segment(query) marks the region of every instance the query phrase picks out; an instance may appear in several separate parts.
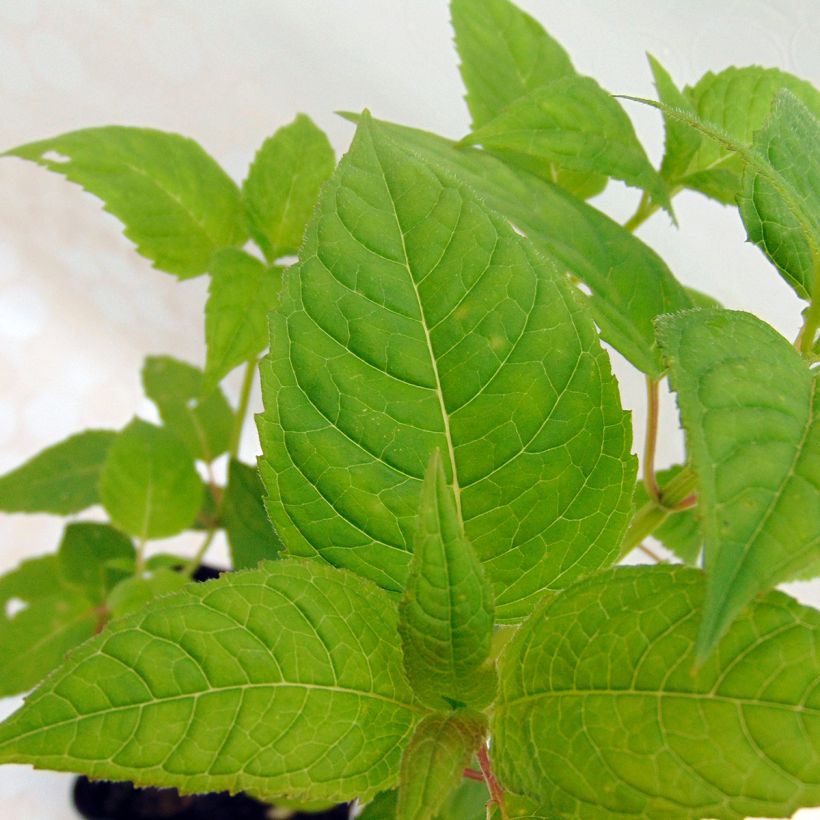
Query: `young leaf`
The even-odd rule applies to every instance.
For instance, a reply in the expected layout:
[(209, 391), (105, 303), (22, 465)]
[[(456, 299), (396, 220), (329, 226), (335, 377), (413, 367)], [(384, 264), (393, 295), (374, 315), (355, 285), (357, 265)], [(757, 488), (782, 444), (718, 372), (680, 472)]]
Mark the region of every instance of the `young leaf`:
[[(703, 544), (699, 519), (699, 510), (697, 508), (683, 510), (670, 515), (660, 526), (652, 532), (652, 536), (657, 539), (679, 559), (689, 565), (697, 564)], [(679, 465), (656, 472), (657, 483), (662, 487), (668, 484), (683, 468)], [(640, 480), (635, 487), (635, 507), (639, 508), (649, 500), (644, 484)]]
[(479, 713), (466, 713), (460, 712), (447, 715), (435, 714), (425, 717), (416, 727), (414, 734), (402, 755), (397, 806), (395, 814), (396, 820), (431, 820), (436, 817), (447, 799), (461, 781), (465, 767), (469, 766), (475, 752), (483, 741), (486, 734), (486, 718)]
[(39, 766), (84, 773), (95, 779), (133, 780), (137, 785), (173, 786), (187, 793), (240, 789), (267, 799), (283, 794), (299, 800), (346, 800), (359, 795), (365, 801), (397, 779), (401, 754), (421, 713), (403, 677), (394, 606), (384, 593), (356, 576), (315, 563), (273, 562), (260, 569), (232, 574), (156, 600), (136, 614), (114, 622), (100, 635), (76, 652), (0, 729), (0, 762), (31, 762)]
[(7, 512), (43, 512), (66, 515), (78, 512), (99, 502), (98, 484), (100, 471), (110, 447), (117, 435), (114, 431), (102, 430), (87, 430), (49, 447), (22, 465), (0, 478), (0, 510)]
[[(750, 241), (759, 247), (801, 297), (810, 299), (816, 292), (816, 278), (820, 269), (820, 159), (816, 150), (820, 140), (820, 121), (789, 91), (781, 91), (777, 95), (769, 118), (762, 129), (754, 134), (753, 148), (766, 159), (777, 177), (762, 173), (752, 164), (747, 164), (742, 175), (742, 187), (738, 200), (740, 213)], [(790, 202), (799, 202), (799, 207), (790, 207)]]
[(698, 480), (698, 506), (705, 537), (705, 567), (708, 574), (707, 595), (698, 643), (698, 658), (703, 661), (742, 608), (759, 593), (794, 576), (816, 559), (820, 542), (820, 427), (815, 406), (816, 377), (789, 343), (762, 321), (748, 314), (721, 310), (698, 310), (658, 320), (659, 340), (670, 364), (670, 382), (676, 394), (687, 439), (687, 449)]
[(122, 577), (122, 571), (113, 571), (107, 563), (114, 561), (120, 566), (126, 566), (134, 561), (135, 551), (131, 540), (124, 534), (110, 525), (90, 522), (76, 522), (67, 525), (57, 553), (59, 573), (67, 583), (80, 588), (93, 602), (102, 602), (115, 580)]
[(215, 250), (226, 245), (241, 245), (248, 236), (243, 224), (241, 199), (238, 188), (213, 159), (194, 141), (176, 134), (125, 126), (111, 126), (79, 130), (12, 149), (4, 154), (33, 161), (64, 176), (103, 200), (105, 209), (125, 224), (124, 234), (136, 245), (138, 252), (153, 262), (155, 267), (184, 279), (204, 273)]
[(282, 549), (282, 543), (269, 519), (264, 506), (264, 487), (256, 468), (231, 459), (228, 472), (228, 481), (222, 505), (222, 523), (225, 529), (230, 548), (233, 569), (254, 568), (261, 560), (276, 558)]
[(379, 121), (378, 127), (404, 148), (445, 173), (455, 175), (480, 194), (485, 204), (508, 219), (561, 267), (582, 281), (592, 291), (587, 301), (604, 338), (636, 367), (654, 378), (660, 377), (665, 369), (657, 349), (653, 320), (655, 316), (694, 307), (690, 297), (658, 255), (642, 242), (604, 214), (528, 173), (512, 169), (486, 153), (471, 149), (458, 150), (447, 140), (427, 132)]
[[(761, 128), (768, 117), (775, 97), (781, 89), (789, 89), (815, 116), (820, 117), (820, 93), (809, 83), (779, 69), (750, 66), (741, 68), (731, 67), (716, 74), (708, 71), (694, 87), (685, 89), (685, 94), (691, 102), (687, 109), (695, 113), (698, 119), (713, 126), (740, 144), (751, 144), (754, 132)], [(702, 140), (684, 173), (680, 175), (677, 183), (696, 190), (727, 204), (733, 204), (741, 185), (742, 162), (726, 146), (712, 140)]]
[(145, 361), (141, 374), (145, 393), (157, 406), (165, 426), (183, 442), (194, 458), (211, 462), (228, 449), (234, 424), (233, 413), (223, 393), (217, 386), (206, 392), (203, 388), (203, 374), (198, 368), (168, 356), (148, 356)]
[(291, 124), (280, 129), (263, 143), (254, 160), (243, 186), (243, 195), (248, 222), (253, 236), (269, 261), (298, 252), (306, 225), (315, 206), (321, 186), (332, 174), (335, 163), (334, 152), (324, 133), (305, 114), (299, 114)]
[(256, 357), (268, 345), (267, 313), (277, 305), (281, 289), (281, 268), (267, 266), (255, 258), (237, 249), (226, 249), (215, 254), (210, 267), (211, 280), (205, 312), (205, 333), (207, 355), (202, 392), (208, 394), (235, 367)]
[(451, 0), (451, 14), (456, 44), (461, 60), (460, 71), (467, 90), (466, 99), (473, 121), (473, 128), (479, 128), (502, 112), (509, 104), (537, 88), (562, 77), (576, 75), (566, 51), (547, 34), (539, 22), (507, 0)]
[(615, 382), (588, 316), (550, 265), (499, 216), (488, 211), (464, 184), (395, 144), (384, 130), (365, 116), (350, 151), (325, 189), (307, 235), (301, 265), (287, 273), (283, 309), (271, 315), (271, 352), (261, 372), (266, 409), (259, 424), (264, 456), (259, 468), (268, 490), (270, 515), (291, 554), (320, 557), (352, 569), (396, 592), (405, 587), (422, 478), (432, 451), (440, 448), (466, 532), (493, 585), (497, 617), (508, 622), (522, 618), (545, 588), (559, 588), (614, 560), (632, 495), (634, 462), (629, 452), (629, 423), (620, 406)]
[(494, 696), (496, 678), (494, 669), (481, 669), (489, 653), (493, 629), (493, 611), (492, 594), (477, 556), (465, 537), (452, 492), (446, 481), (440, 454), (437, 450), (431, 458), (422, 487), (414, 549), (406, 590), (399, 609), (399, 628), (408, 680), (419, 698), (432, 708), (447, 709), (455, 705), (486, 706)]
[(16, 569), (0, 578), (0, 696), (8, 696), (30, 689), (62, 662), (66, 653), (94, 634), (99, 619), (94, 603), (83, 589), (68, 584), (61, 576), (57, 555), (50, 555), (25, 561)]
[(169, 431), (135, 418), (121, 433), (110, 450), (101, 475), (100, 490), (103, 503), (116, 526), (141, 540), (166, 537), (177, 533), (191, 525), (202, 503), (203, 487), (189, 453), (178, 439)]
[(671, 204), (665, 183), (650, 163), (628, 117), (617, 101), (589, 77), (575, 76), (560, 79), (536, 89), (508, 106), (504, 111), (463, 140), (466, 145), (480, 144), (493, 153), (550, 181), (555, 166), (585, 173), (604, 174), (645, 190), (671, 214)]
[(500, 696), (492, 718), (493, 762), (503, 786), (538, 801), (547, 811), (536, 816), (587, 817), (740, 818), (748, 816), (783, 817), (820, 800), (820, 752), (817, 744), (820, 722), (817, 682), (820, 677), (820, 614), (777, 592), (754, 602), (725, 635), (713, 657), (695, 674), (691, 671), (704, 588), (702, 573), (682, 567), (622, 568), (603, 573), (552, 598), (520, 629), (500, 660)]

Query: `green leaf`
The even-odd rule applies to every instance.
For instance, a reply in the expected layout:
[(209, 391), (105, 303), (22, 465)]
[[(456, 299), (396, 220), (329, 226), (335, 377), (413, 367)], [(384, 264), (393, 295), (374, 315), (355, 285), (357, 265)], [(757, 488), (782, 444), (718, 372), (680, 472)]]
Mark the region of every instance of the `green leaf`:
[(473, 755), (483, 741), (486, 734), (486, 718), (478, 713), (457, 713), (449, 715), (434, 714), (426, 717), (417, 725), (414, 733), (402, 756), (397, 806), (395, 814), (396, 820), (431, 820), (438, 815), (445, 802), (461, 781), (464, 769), (470, 765)]
[(332, 173), (335, 165), (335, 154), (325, 134), (305, 114), (299, 114), (292, 123), (280, 129), (263, 143), (256, 155), (243, 186), (243, 195), (248, 223), (252, 234), (270, 262), (285, 255), (296, 254), (301, 244), (306, 225), (316, 204), (321, 187)]
[(107, 430), (87, 430), (49, 447), (25, 463), (0, 478), (0, 510), (7, 512), (43, 512), (65, 515), (78, 512), (99, 502), (98, 484), (100, 471), (110, 447), (118, 434)]
[(692, 670), (704, 584), (701, 572), (681, 567), (616, 568), (549, 599), (518, 632), (500, 661), (501, 693), (492, 718), (493, 764), (503, 786), (537, 801), (555, 817), (741, 818), (748, 816), (783, 817), (820, 800), (820, 689), (820, 614), (777, 592), (754, 602), (727, 633), (713, 657), (695, 675)]
[(451, 0), (451, 13), (456, 45), (461, 59), (460, 70), (467, 90), (466, 99), (473, 121), (473, 129), (482, 126), (502, 112), (509, 104), (537, 88), (562, 77), (576, 75), (568, 54), (543, 28), (540, 23), (507, 0)]
[(356, 576), (314, 563), (283, 561), (217, 579), (156, 600), (137, 614), (118, 620), (77, 652), (0, 729), (0, 762), (27, 762), (54, 769), (81, 772), (95, 779), (132, 780), (138, 785), (173, 786), (186, 793), (243, 790), (264, 798), (287, 796), (300, 800), (346, 800), (360, 795), (365, 801), (397, 779), (401, 754), (420, 715), (402, 672), (395, 608), (385, 594)]
[(61, 576), (59, 562), (56, 554), (25, 561), (15, 570), (0, 577), (0, 696), (8, 696), (30, 689), (62, 662), (66, 653), (93, 634), (99, 622), (95, 604), (82, 589), (69, 585)]
[(233, 413), (222, 391), (214, 387), (206, 393), (203, 389), (203, 373), (194, 366), (167, 356), (148, 356), (142, 370), (142, 381), (146, 395), (156, 404), (164, 425), (180, 439), (194, 457), (210, 463), (229, 448), (234, 422)]
[(167, 567), (161, 567), (143, 576), (132, 576), (124, 579), (114, 587), (107, 599), (107, 607), (113, 617), (117, 618), (140, 611), (155, 598), (177, 592), (185, 586), (190, 580), (186, 575), (174, 569)]
[(671, 205), (666, 185), (649, 161), (628, 117), (617, 101), (589, 77), (576, 76), (563, 78), (538, 88), (508, 106), (504, 111), (463, 140), (468, 145), (480, 144), (500, 157), (553, 182), (553, 165), (583, 173), (604, 174), (645, 190), (671, 214)]
[(545, 588), (559, 588), (614, 560), (632, 495), (634, 470), (628, 420), (620, 407), (616, 385), (590, 320), (551, 266), (499, 216), (486, 210), (472, 191), (448, 174), (393, 143), (386, 130), (364, 118), (351, 149), (324, 190), (316, 217), (309, 228), (301, 265), (287, 273), (283, 309), (271, 316), (271, 353), (261, 369), (266, 410), (258, 422), (264, 455), (259, 468), (270, 498), (268, 511), (291, 555), (315, 556), (356, 571), (391, 590), (402, 591), (406, 582), (423, 475), (433, 450), (440, 448), (467, 535), (492, 584), (499, 620), (521, 620)]
[(800, 297), (809, 299), (816, 294), (816, 278), (820, 272), (820, 162), (816, 149), (820, 141), (820, 121), (789, 91), (781, 91), (777, 95), (769, 118), (762, 129), (754, 134), (753, 148), (766, 159), (775, 175), (762, 173), (752, 164), (746, 164), (742, 179), (742, 189), (738, 198), (739, 210), (750, 241), (761, 249)]
[(124, 233), (136, 246), (138, 252), (153, 262), (155, 267), (184, 279), (204, 273), (214, 250), (227, 245), (241, 245), (248, 235), (243, 223), (241, 198), (238, 188), (213, 159), (194, 141), (176, 134), (134, 127), (110, 126), (79, 130), (12, 149), (4, 154), (33, 161), (64, 176), (104, 201), (104, 209), (117, 217), (125, 226)]
[(228, 540), (234, 569), (253, 568), (262, 560), (276, 558), (283, 547), (278, 535), (268, 517), (264, 504), (264, 486), (256, 469), (231, 458), (228, 470), (228, 482), (222, 504), (221, 518)]
[[(746, 145), (751, 144), (754, 132), (761, 128), (768, 117), (775, 97), (780, 89), (786, 88), (796, 95), (815, 116), (820, 116), (820, 93), (809, 83), (779, 69), (751, 66), (742, 68), (730, 67), (716, 74), (708, 71), (694, 87), (685, 89), (685, 93), (691, 104), (687, 108), (701, 120), (715, 127), (739, 143)], [(712, 140), (703, 140), (685, 170), (678, 177), (676, 183), (697, 190), (726, 204), (733, 204), (741, 186), (742, 161), (724, 146)]]
[[(436, 816), (437, 820), (486, 820), (486, 807), (489, 797), (486, 787), (482, 781), (464, 779), (450, 795)], [(378, 794), (372, 802), (367, 804), (359, 816), (359, 820), (395, 820), (396, 814), (398, 791), (392, 790)]]
[(110, 525), (90, 522), (76, 522), (67, 525), (57, 553), (59, 572), (68, 584), (79, 587), (95, 602), (102, 602), (112, 585), (122, 577), (123, 570), (113, 570), (108, 562), (117, 562), (117, 566), (127, 567), (135, 561), (135, 551), (132, 542), (126, 535)]
[(816, 561), (820, 544), (820, 430), (814, 404), (816, 377), (792, 346), (769, 326), (749, 314), (720, 310), (699, 310), (664, 318), (658, 321), (659, 340), (670, 364), (670, 384), (675, 389), (687, 440), (687, 450), (698, 479), (698, 510), (703, 523), (705, 567), (708, 574), (707, 597), (698, 645), (698, 659), (705, 659), (734, 618), (758, 593), (791, 578)]
[(255, 358), (268, 344), (267, 313), (275, 308), (280, 298), (282, 268), (268, 267), (257, 259), (238, 249), (225, 249), (214, 256), (210, 267), (211, 281), (205, 312), (205, 332), (207, 355), (202, 392), (209, 393), (236, 366)]
[(135, 418), (121, 433), (111, 448), (101, 476), (100, 489), (103, 503), (116, 526), (141, 540), (167, 537), (176, 534), (191, 525), (202, 503), (203, 487), (189, 453), (178, 439), (169, 431)]
[(458, 705), (482, 707), (493, 701), (496, 679), (494, 668), (482, 668), (489, 654), (493, 630), (493, 610), (492, 593), (476, 554), (464, 534), (452, 491), (446, 480), (440, 454), (436, 449), (429, 463), (422, 488), (413, 556), (406, 588), (399, 610), (399, 629), (402, 640), (405, 667), (411, 686), (422, 701), (433, 708), (446, 709)]
[[(663, 524), (652, 532), (652, 536), (658, 540), (683, 562), (689, 565), (696, 565), (703, 545), (699, 519), (700, 510), (696, 508), (679, 511), (670, 515)], [(667, 469), (657, 471), (656, 476), (659, 486), (664, 487), (684, 469), (679, 465)], [(635, 496), (635, 507), (639, 509), (650, 499), (641, 480), (636, 485)]]
[(653, 320), (655, 316), (693, 307), (691, 299), (660, 257), (645, 244), (601, 212), (526, 172), (513, 170), (486, 153), (472, 149), (456, 149), (451, 142), (430, 133), (381, 122), (379, 126), (395, 141), (444, 173), (455, 175), (479, 194), (486, 205), (506, 217), (562, 268), (584, 283), (592, 291), (587, 301), (604, 338), (636, 367), (654, 378), (660, 377), (665, 369), (657, 349)]

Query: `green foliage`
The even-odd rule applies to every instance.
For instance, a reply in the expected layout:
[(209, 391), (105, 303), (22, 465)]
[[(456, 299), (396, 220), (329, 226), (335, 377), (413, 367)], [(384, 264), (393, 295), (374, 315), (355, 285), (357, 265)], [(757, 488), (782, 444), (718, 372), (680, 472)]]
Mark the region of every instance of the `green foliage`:
[(99, 502), (98, 484), (100, 471), (116, 435), (114, 431), (100, 430), (90, 430), (72, 436), (65, 440), (48, 448), (24, 464), (0, 478), (0, 510), (7, 512), (44, 512), (65, 515), (81, 511)]
[[(809, 84), (777, 69), (731, 67), (681, 90), (656, 59), (648, 60), (667, 131), (661, 168), (652, 167), (624, 109), (591, 78), (577, 74), (565, 51), (534, 19), (505, 0), (450, 0), (473, 134), (459, 142), (357, 113), (354, 142), (337, 167), (327, 137), (303, 114), (262, 144), (240, 189), (194, 142), (173, 134), (119, 126), (78, 131), (7, 152), (55, 170), (100, 197), (144, 256), (181, 278), (208, 273), (204, 370), (165, 355), (146, 358), (141, 381), (163, 424), (135, 419), (120, 432), (91, 430), (54, 445), (0, 479), (0, 511), (73, 515), (99, 504), (107, 520), (68, 521), (56, 553), (27, 561), (0, 578), (0, 696), (38, 688), (0, 728), (0, 760), (190, 791), (245, 790), (288, 809), (358, 799), (364, 820), (444, 820), (784, 816), (820, 801), (820, 615), (771, 587), (820, 574), (820, 445), (815, 398), (820, 345), (820, 171), (817, 158), (820, 94)], [(793, 346), (761, 319), (729, 310), (680, 281), (633, 231), (686, 187), (736, 204), (748, 234), (806, 305)], [(602, 340), (647, 377), (649, 401), (640, 484), (631, 431)], [(667, 375), (677, 398), (686, 447), (682, 466), (656, 471), (657, 389)], [(635, 213), (623, 226), (586, 201), (612, 177), (643, 189)], [(609, 567), (653, 535), (687, 566)], [(223, 535), (234, 572), (202, 585), (188, 582)], [(264, 394), (256, 442), (242, 438), (257, 376)], [(245, 369), (235, 406), (218, 386), (238, 365)], [(202, 541), (182, 557), (174, 545), (148, 543), (183, 532)], [(258, 469), (239, 460), (240, 441), (261, 452)]]

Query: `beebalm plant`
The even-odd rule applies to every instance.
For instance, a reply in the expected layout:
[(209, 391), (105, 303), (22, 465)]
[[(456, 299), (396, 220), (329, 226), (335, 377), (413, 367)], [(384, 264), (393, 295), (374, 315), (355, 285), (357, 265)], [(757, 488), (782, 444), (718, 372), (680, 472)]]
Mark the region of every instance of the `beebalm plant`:
[[(358, 114), (352, 145), (337, 167), (326, 137), (303, 115), (264, 142), (240, 188), (191, 139), (125, 126), (77, 131), (6, 152), (52, 169), (101, 198), (141, 254), (180, 279), (209, 274), (203, 369), (162, 356), (147, 359), (142, 380), (163, 424), (136, 419), (120, 431), (90, 430), (57, 444), (0, 480), (3, 510), (69, 515), (101, 503), (108, 522), (70, 521), (56, 554), (28, 561), (0, 581), (6, 612), (0, 631), (5, 694), (38, 688), (0, 728), (0, 760), (190, 791), (243, 790), (270, 800), (359, 801), (364, 818), (782, 817), (820, 800), (820, 615), (772, 587), (820, 571), (820, 432), (815, 405), (820, 256), (819, 93), (812, 85), (774, 68), (728, 68), (681, 90), (651, 57), (667, 143), (659, 170), (650, 163), (620, 102), (575, 69), (566, 53), (538, 23), (505, 0), (452, 0), (452, 16), (473, 130), (459, 142)], [(801, 333), (793, 344), (758, 317), (728, 309), (683, 285), (632, 231), (687, 188), (737, 208), (749, 237), (805, 304)], [(647, 377), (647, 432), (639, 481), (630, 430), (602, 338)], [(655, 472), (659, 383), (669, 378), (686, 438), (686, 463)], [(642, 191), (635, 215), (623, 227), (587, 202), (613, 178)], [(261, 378), (260, 471), (237, 460), (250, 387)], [(220, 529), (228, 535), (235, 572), (203, 585), (186, 583)], [(203, 530), (203, 546), (192, 560), (146, 554), (146, 543), (187, 529)], [(651, 534), (682, 562), (614, 567)], [(239, 407), (229, 406), (219, 382), (236, 367), (246, 368)]]

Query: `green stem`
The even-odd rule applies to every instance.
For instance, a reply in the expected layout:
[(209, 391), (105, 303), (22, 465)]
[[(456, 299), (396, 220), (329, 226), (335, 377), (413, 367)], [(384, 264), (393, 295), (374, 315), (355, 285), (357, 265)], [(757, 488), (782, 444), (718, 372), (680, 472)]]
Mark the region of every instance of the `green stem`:
[(214, 538), (217, 531), (217, 526), (211, 526), (207, 532), (205, 538), (196, 553), (185, 565), (182, 571), (186, 576), (190, 577), (194, 574), (201, 564)]
[(140, 538), (137, 543), (135, 549), (136, 554), (135, 559), (134, 573), (135, 577), (141, 576), (145, 569), (145, 554), (146, 538)]
[(643, 465), (643, 480), (649, 498), (660, 504), (660, 490), (657, 483), (655, 468), (655, 461), (659, 416), (659, 381), (646, 376), (647, 404), (647, 414)]
[(230, 443), (229, 452), (231, 458), (237, 458), (241, 440), (241, 436), (247, 412), (255, 374), (258, 363), (258, 359), (250, 359), (247, 364), (240, 392), (240, 396)]
[(622, 541), (620, 559), (622, 559), (643, 542), (646, 537), (650, 535), (672, 514), (692, 506), (691, 497), (696, 488), (696, 477), (691, 468), (685, 467), (660, 491), (659, 500), (650, 498), (636, 513)]
[(633, 232), (639, 227), (660, 208), (658, 205), (650, 202), (650, 198), (647, 192), (644, 191), (642, 195), (635, 213), (625, 222), (623, 227), (628, 231)]
[(814, 345), (820, 323), (820, 298), (813, 300), (803, 313), (804, 321), (799, 334), (795, 342), (795, 346), (803, 357), (813, 361), (814, 357)]

